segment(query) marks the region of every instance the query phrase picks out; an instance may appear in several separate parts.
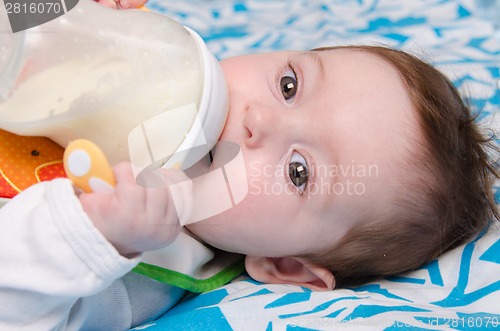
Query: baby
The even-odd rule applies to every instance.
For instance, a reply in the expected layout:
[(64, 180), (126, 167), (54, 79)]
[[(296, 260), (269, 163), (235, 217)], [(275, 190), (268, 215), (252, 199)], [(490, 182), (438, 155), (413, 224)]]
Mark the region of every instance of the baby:
[[(356, 285), (373, 279), (415, 269), (470, 238), (486, 227), (492, 216), (498, 216), (491, 190), (492, 180), (499, 176), (487, 154), (488, 149), (498, 153), (480, 133), (469, 110), (449, 81), (433, 67), (402, 51), (372, 46), (351, 46), (258, 54), (231, 58), (221, 62), (229, 90), (229, 115), (221, 139), (239, 144), (245, 161), (248, 181), (248, 193), (244, 200), (229, 210), (187, 227), (199, 240), (222, 250), (245, 255), (245, 267), (251, 277), (262, 282), (302, 285), (318, 291)], [(0, 281), (0, 325), (15, 327), (36, 325), (41, 328), (94, 328), (91, 319), (99, 320), (101, 329), (128, 328), (153, 318), (167, 310), (181, 295), (164, 289), (164, 285), (148, 278), (138, 278), (129, 273), (139, 262), (143, 253), (167, 246), (177, 238), (180, 228), (168, 184), (183, 174), (165, 171), (163, 178), (166, 188), (147, 188), (137, 185), (129, 165), (121, 164), (114, 167), (117, 184), (114, 194), (74, 194), (70, 182), (62, 179), (33, 186), (0, 209), (0, 248), (20, 253), (0, 258), (5, 274)], [(76, 258), (82, 262), (67, 268), (65, 262)]]

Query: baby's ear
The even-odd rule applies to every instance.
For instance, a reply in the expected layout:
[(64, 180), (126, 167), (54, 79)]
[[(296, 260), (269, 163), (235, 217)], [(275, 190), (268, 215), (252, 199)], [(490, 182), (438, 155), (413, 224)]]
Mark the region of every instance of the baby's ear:
[(333, 290), (335, 287), (335, 279), (332, 273), (326, 268), (314, 265), (301, 258), (293, 257), (272, 258), (247, 256), (245, 262), (245, 266), (247, 271), (252, 278), (258, 281), (273, 284), (290, 284), (297, 285), (309, 288), (313, 290)]

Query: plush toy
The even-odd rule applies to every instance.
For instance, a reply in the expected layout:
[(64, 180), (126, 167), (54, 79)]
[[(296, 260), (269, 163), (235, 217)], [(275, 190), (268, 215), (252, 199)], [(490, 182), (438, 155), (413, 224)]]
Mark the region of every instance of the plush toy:
[(66, 176), (63, 165), (63, 157), (64, 149), (49, 139), (44, 137), (32, 137), (20, 136), (6, 131), (0, 130), (0, 198), (12, 198), (23, 190), (36, 183), (43, 181)]
[(69, 143), (64, 154), (64, 168), (67, 175), (72, 181), (75, 186), (81, 189), (85, 192), (100, 192), (104, 193), (113, 191), (115, 183), (114, 176), (110, 165), (104, 154), (99, 147), (89, 140), (79, 139)]
[(61, 177), (69, 177), (75, 185), (85, 192), (111, 192), (115, 183), (111, 168), (103, 153), (96, 145), (89, 141), (80, 139), (72, 142), (67, 146), (66, 150), (48, 138), (23, 136), (0, 130), (0, 198), (9, 199), (30, 186), (39, 182)]

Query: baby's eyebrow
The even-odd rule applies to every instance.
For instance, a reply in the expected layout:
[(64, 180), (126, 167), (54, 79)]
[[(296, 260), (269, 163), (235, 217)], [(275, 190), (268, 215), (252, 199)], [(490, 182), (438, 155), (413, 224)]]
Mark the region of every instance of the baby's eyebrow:
[(325, 69), (322, 57), (315, 51), (306, 51), (304, 54), (310, 61), (315, 63), (317, 65), (320, 76), (320, 77), (323, 81), (325, 78)]

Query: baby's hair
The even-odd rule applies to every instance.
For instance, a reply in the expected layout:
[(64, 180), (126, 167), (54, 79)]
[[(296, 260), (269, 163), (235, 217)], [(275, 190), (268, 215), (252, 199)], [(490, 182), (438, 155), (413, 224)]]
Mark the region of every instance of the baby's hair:
[(499, 149), (492, 143), (493, 137), (485, 138), (479, 130), (476, 119), (451, 82), (435, 68), (414, 56), (402, 51), (378, 46), (343, 46), (315, 49), (314, 51), (345, 49), (367, 52), (382, 58), (398, 70), (416, 112), (423, 136), (423, 141), (416, 142), (412, 157), (404, 161), (405, 170), (411, 175), (401, 185), (398, 199), (389, 213), (377, 216), (348, 232), (338, 245), (326, 251), (304, 256), (308, 261), (328, 268), (335, 276), (337, 287), (355, 286), (377, 278), (413, 270), (431, 261), (444, 252), (472, 238), (487, 226), (492, 217), (499, 218), (492, 190), (493, 181), (500, 176), (496, 166), (498, 160), (491, 160), (499, 156)]

